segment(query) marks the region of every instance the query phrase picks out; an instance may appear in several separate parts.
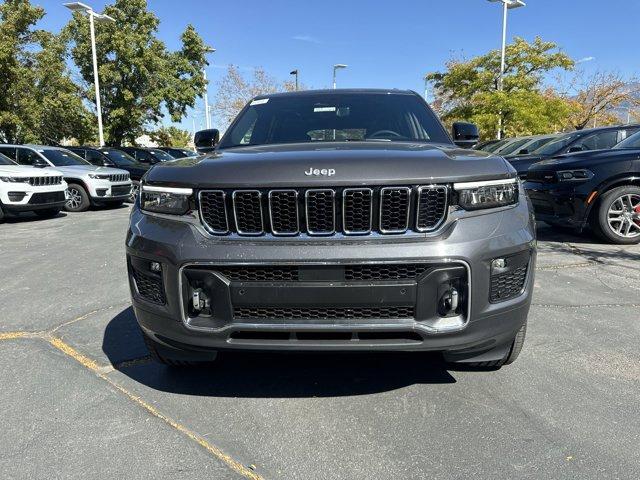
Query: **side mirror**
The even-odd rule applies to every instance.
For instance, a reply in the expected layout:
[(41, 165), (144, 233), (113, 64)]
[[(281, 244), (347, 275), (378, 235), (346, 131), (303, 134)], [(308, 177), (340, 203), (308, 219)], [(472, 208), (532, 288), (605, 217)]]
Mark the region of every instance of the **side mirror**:
[(108, 167), (116, 167), (115, 163), (114, 163), (109, 160), (105, 159), (103, 162), (103, 166)]
[(464, 122), (454, 122), (452, 128), (453, 140), (456, 145), (463, 148), (471, 148), (479, 141), (479, 134), (477, 126), (475, 124)]
[(526, 149), (521, 149), (518, 153), (518, 155), (524, 155), (529, 153), (528, 149), (524, 148)]
[(573, 146), (568, 149), (568, 153), (574, 153), (583, 151), (583, 148), (580, 146)]
[(199, 153), (203, 153), (208, 152), (214, 149), (220, 139), (220, 135), (219, 130), (215, 129), (207, 129), (196, 132), (194, 138), (194, 142), (196, 149)]
[(36, 159), (32, 165), (33, 167), (38, 168), (44, 168), (49, 167), (49, 164), (43, 160), (39, 158), (37, 159)]

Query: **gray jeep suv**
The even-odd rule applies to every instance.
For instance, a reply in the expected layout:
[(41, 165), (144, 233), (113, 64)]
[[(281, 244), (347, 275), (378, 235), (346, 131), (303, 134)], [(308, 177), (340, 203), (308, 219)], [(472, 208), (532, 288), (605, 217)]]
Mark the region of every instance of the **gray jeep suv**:
[[(494, 367), (513, 362), (522, 348), (534, 279), (536, 242), (532, 211), (514, 169), (501, 157), (457, 147), (426, 103), (415, 92), (391, 90), (327, 90), (257, 96), (242, 110), (218, 143), (216, 130), (198, 136), (203, 145), (217, 144), (209, 155), (159, 164), (148, 172), (132, 214), (125, 245), (133, 307), (151, 354), (162, 363), (177, 364), (214, 360), (218, 349), (273, 350), (357, 351), (390, 350), (443, 352), (446, 361)], [(477, 139), (477, 130), (471, 124), (454, 124), (455, 143), (470, 147)]]

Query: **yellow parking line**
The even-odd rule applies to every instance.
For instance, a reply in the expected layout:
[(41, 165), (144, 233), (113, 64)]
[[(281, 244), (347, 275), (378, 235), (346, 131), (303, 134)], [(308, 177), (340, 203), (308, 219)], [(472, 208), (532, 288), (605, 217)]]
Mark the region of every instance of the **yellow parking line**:
[(19, 332), (8, 332), (0, 333), (0, 340), (7, 340), (20, 338), (24, 338), (29, 336), (31, 335), (27, 332), (17, 331)]
[(165, 415), (159, 411), (140, 397), (132, 393), (114, 381), (103, 373), (101, 366), (66, 343), (60, 337), (52, 337), (48, 340), (50, 344), (65, 354), (71, 357), (77, 361), (82, 365), (95, 373), (117, 390), (155, 417), (160, 419), (176, 430), (197, 443), (206, 450), (227, 465), (230, 469), (251, 480), (263, 480), (263, 477), (245, 466), (231, 457), (199, 435), (176, 421)]

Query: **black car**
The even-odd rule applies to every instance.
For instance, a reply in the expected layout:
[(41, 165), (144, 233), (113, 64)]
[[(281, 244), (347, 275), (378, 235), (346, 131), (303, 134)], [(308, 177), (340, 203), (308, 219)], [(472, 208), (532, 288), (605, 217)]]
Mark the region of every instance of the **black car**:
[(544, 145), (530, 154), (507, 158), (517, 171), (520, 178), (526, 179), (527, 171), (531, 165), (549, 158), (568, 153), (581, 152), (604, 149), (610, 149), (614, 146), (634, 133), (640, 130), (640, 125), (624, 125), (620, 126), (602, 127), (571, 132), (560, 136), (554, 140)]
[(82, 146), (80, 147), (65, 147), (69, 150), (75, 153), (92, 164), (98, 166), (116, 167), (128, 171), (133, 184), (132, 191), (132, 195), (136, 196), (141, 179), (150, 167), (149, 164), (138, 162), (131, 156), (120, 149), (111, 147), (99, 147)]
[(443, 351), (446, 359), (484, 368), (513, 363), (523, 345), (535, 273), (535, 232), (532, 211), (514, 169), (499, 156), (467, 149), (478, 141), (478, 131), (472, 124), (454, 123), (451, 137), (421, 96), (411, 91), (354, 89), (294, 92), (257, 96), (241, 111), (218, 142), (218, 131), (199, 132), (195, 144), (200, 148), (214, 148), (208, 155), (155, 165), (144, 178), (140, 194), (131, 214), (126, 250), (133, 309), (153, 358), (171, 364), (214, 360), (217, 350)]
[(160, 162), (169, 161), (176, 159), (173, 156), (158, 148), (132, 147), (117, 147), (121, 150), (134, 157), (137, 162), (153, 165)]
[(634, 244), (640, 242), (640, 131), (611, 149), (564, 155), (540, 162), (530, 167), (525, 187), (533, 204), (537, 219), (553, 225), (573, 228), (580, 231), (588, 225), (597, 233), (608, 241), (619, 244)]
[(194, 157), (199, 155), (192, 150), (186, 148), (161, 146), (157, 148), (161, 150), (176, 158), (181, 158)]

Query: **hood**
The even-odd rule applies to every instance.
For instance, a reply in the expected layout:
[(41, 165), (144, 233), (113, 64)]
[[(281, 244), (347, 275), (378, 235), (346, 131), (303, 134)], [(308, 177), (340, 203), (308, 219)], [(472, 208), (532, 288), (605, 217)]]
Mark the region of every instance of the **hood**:
[(543, 157), (539, 155), (523, 155), (511, 158), (507, 158), (507, 160), (517, 171), (519, 176), (525, 175), (531, 165), (535, 164), (541, 161)]
[(548, 170), (560, 170), (578, 168), (585, 168), (615, 161), (630, 162), (635, 159), (640, 157), (640, 150), (636, 149), (609, 149), (607, 150), (598, 150), (568, 154), (563, 155), (544, 160), (538, 163), (532, 168)]
[(15, 165), (0, 165), (0, 175), (6, 175), (18, 177), (29, 177), (62, 176), (62, 172), (53, 168), (39, 168), (27, 166)]
[(475, 181), (513, 177), (513, 171), (502, 158), (478, 151), (460, 149), (454, 146), (401, 142), (334, 142), (258, 146), (219, 150), (205, 156), (180, 159), (171, 162), (156, 164), (147, 174), (146, 181), (171, 184), (176, 186), (211, 187), (224, 187), (289, 186), (304, 187), (320, 185), (347, 186), (386, 184), (413, 184), (431, 182)]
[(105, 174), (118, 174), (129, 173), (124, 170), (116, 168), (108, 167), (99, 167), (91, 165), (75, 165), (71, 166), (54, 167), (64, 173), (71, 174), (75, 173), (81, 175), (90, 173)]

